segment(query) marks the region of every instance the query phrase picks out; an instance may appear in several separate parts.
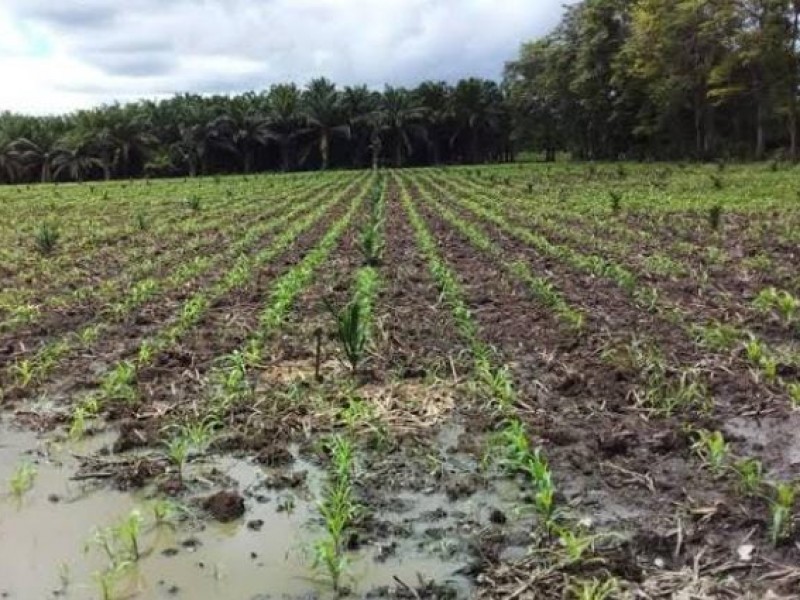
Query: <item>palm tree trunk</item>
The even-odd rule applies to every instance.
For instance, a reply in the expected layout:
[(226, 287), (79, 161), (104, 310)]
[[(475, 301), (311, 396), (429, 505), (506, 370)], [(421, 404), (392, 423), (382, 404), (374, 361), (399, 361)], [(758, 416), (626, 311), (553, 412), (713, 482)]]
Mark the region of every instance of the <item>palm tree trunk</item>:
[(289, 146), (290, 142), (287, 140), (285, 140), (280, 143), (281, 165), (281, 170), (285, 172), (289, 170), (290, 166), (290, 157)]
[(243, 164), (244, 173), (249, 174), (252, 169), (252, 164), (254, 160), (254, 151), (250, 148), (246, 148), (244, 152), (244, 166)]
[(320, 150), (322, 161), (321, 170), (327, 170), (329, 165), (329, 156), (330, 146), (329, 133), (326, 131), (322, 131), (320, 139)]
[(394, 158), (395, 166), (398, 168), (402, 167), (403, 158), (402, 155), (402, 140), (399, 135), (395, 143), (395, 147), (394, 151), (395, 155)]

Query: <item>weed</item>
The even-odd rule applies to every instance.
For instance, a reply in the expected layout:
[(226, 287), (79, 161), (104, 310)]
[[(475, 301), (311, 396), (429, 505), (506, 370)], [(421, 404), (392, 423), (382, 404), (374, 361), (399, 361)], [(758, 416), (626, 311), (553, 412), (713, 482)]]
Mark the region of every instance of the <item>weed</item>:
[(718, 231), (720, 228), (722, 220), (723, 209), (720, 204), (714, 204), (708, 209), (707, 216), (707, 220), (710, 226), (713, 231)]
[(340, 344), (347, 360), (352, 370), (356, 371), (364, 356), (368, 339), (368, 325), (365, 317), (362, 303), (354, 299), (338, 311), (329, 302), (325, 302), (336, 323), (336, 337)]
[(186, 199), (185, 201), (188, 208), (193, 211), (196, 212), (200, 211), (201, 207), (201, 199), (197, 196), (193, 195)]
[(134, 220), (135, 218), (135, 226), (138, 231), (145, 231), (148, 229), (149, 225), (146, 215), (140, 211), (135, 214)]
[(609, 197), (611, 208), (612, 213), (617, 214), (619, 213), (621, 208), (622, 194), (616, 191), (609, 191)]
[(56, 227), (46, 222), (40, 224), (35, 234), (34, 241), (38, 252), (43, 255), (49, 255), (53, 253), (57, 246), (60, 236), (60, 234)]

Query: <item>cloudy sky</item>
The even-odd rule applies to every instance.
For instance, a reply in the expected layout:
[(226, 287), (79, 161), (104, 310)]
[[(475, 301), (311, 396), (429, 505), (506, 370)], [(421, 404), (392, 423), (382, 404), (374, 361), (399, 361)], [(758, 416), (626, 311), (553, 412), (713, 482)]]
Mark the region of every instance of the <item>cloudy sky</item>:
[(385, 83), (412, 84), (423, 79), (454, 79), (466, 75), (498, 77), (504, 61), (513, 57), (521, 41), (544, 34), (560, 20), (563, 0), (0, 0), (0, 109), (40, 114), (74, 109), (116, 100), (157, 97), (178, 92), (225, 93), (264, 88), (277, 81), (303, 82), (322, 74), (342, 84), (364, 83), (379, 88)]

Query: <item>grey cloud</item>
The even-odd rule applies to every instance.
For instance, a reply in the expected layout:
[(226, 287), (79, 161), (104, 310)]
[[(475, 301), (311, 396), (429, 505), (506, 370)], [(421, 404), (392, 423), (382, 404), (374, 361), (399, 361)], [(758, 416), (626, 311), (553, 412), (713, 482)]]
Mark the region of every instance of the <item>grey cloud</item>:
[(60, 53), (98, 73), (91, 80), (65, 81), (60, 85), (105, 100), (137, 94), (141, 96), (175, 92), (223, 93), (265, 88), (274, 82), (291, 80), (302, 84), (322, 74), (343, 85), (364, 83), (379, 88), (385, 83), (410, 86), (424, 79), (454, 79), (470, 75), (498, 78), (506, 61), (514, 57), (521, 42), (545, 33), (559, 20), (562, 0), (393, 0), (184, 0), (62, 0), (3, 0), (17, 19), (43, 26)]
[(113, 52), (109, 53), (93, 53), (83, 55), (86, 60), (109, 75), (113, 75), (133, 77), (151, 77), (169, 74), (173, 70), (175, 63), (175, 57), (167, 53), (126, 53)]

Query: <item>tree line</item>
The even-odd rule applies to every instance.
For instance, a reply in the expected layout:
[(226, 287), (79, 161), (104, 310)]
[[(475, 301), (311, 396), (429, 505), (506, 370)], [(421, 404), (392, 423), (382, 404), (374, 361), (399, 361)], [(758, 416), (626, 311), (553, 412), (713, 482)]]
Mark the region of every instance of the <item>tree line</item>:
[(0, 113), (0, 182), (54, 181), (190, 175), (299, 169), (360, 168), (385, 164), (394, 166), (511, 160), (512, 117), (500, 84), (475, 77), (454, 84), (428, 81), (413, 89), (390, 87), (379, 93), (362, 86), (339, 88), (326, 78), (316, 78), (302, 89), (294, 84), (279, 84), (262, 93), (206, 97), (189, 93), (158, 101), (147, 100), (123, 105), (115, 104), (59, 116), (37, 117), (8, 113)]
[(800, 73), (800, 0), (586, 0), (567, 8), (560, 24), (549, 36), (523, 45), (519, 57), (506, 66), (505, 89), (515, 117), (516, 138), (544, 150), (551, 156), (562, 149), (579, 158), (733, 158), (798, 157), (798, 85)]
[(429, 80), (412, 89), (388, 86), (381, 93), (362, 86), (338, 87), (326, 78), (313, 79), (308, 85), (278, 84), (262, 92), (228, 96), (179, 95), (163, 100), (110, 105), (60, 116), (38, 117), (0, 112), (0, 183), (191, 175), (278, 170), (469, 163), (512, 160), (520, 149), (543, 151), (548, 160), (563, 151), (578, 159), (635, 159), (798, 158), (798, 88), (800, 84), (800, 0), (585, 0), (565, 8), (563, 19), (550, 35), (522, 45), (518, 58), (506, 64), (502, 83), (473, 77), (451, 84)]

